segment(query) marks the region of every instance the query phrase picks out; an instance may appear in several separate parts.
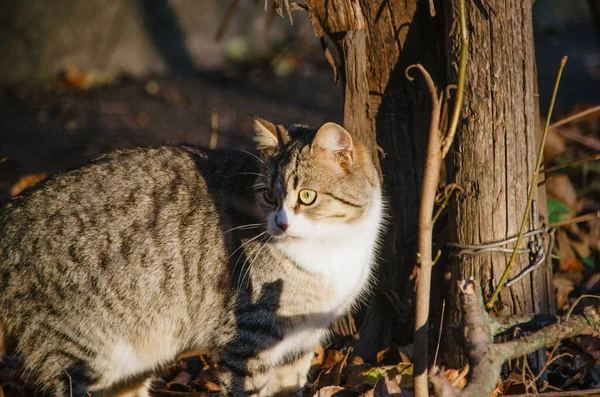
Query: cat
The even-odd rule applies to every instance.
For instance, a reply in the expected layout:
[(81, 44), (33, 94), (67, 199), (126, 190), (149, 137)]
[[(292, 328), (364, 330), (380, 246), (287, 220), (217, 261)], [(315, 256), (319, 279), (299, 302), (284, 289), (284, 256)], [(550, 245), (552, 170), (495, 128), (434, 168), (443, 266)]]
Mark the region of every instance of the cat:
[(237, 150), (205, 150), (188, 146), (135, 149), (110, 153), (87, 165), (41, 182), (7, 204), (0, 212), (0, 355), (19, 355), (27, 372), (36, 380), (36, 387), (48, 396), (148, 396), (151, 373), (186, 351), (208, 351), (218, 359), (223, 394), (237, 396), (295, 393), (305, 385), (315, 346), (326, 338), (328, 326), (355, 305), (372, 283), (384, 209), (379, 175), (369, 150), (354, 136), (336, 123), (326, 123), (317, 130), (299, 124), (286, 128), (255, 117), (253, 123), (260, 156)]

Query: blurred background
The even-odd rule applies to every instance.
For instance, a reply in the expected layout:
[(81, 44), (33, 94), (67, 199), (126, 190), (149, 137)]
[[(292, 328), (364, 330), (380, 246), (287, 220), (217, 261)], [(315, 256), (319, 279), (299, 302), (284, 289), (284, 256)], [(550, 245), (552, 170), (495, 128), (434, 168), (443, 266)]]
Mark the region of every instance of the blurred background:
[[(25, 0), (1, 0), (0, 8), (0, 160), (5, 159), (0, 165), (0, 203), (35, 180), (78, 165), (114, 149), (146, 145), (186, 143), (214, 147), (251, 147), (251, 127), (247, 115), (254, 114), (281, 123), (303, 122), (316, 125), (328, 120), (341, 122), (343, 105), (342, 88), (334, 82), (332, 73), (306, 15), (295, 11), (293, 25), (270, 10), (265, 13), (263, 0)], [(558, 114), (600, 102), (600, 32), (593, 0), (537, 0), (534, 8), (535, 38), (542, 110), (544, 115), (560, 58), (566, 54), (569, 60), (560, 89), (557, 107)]]

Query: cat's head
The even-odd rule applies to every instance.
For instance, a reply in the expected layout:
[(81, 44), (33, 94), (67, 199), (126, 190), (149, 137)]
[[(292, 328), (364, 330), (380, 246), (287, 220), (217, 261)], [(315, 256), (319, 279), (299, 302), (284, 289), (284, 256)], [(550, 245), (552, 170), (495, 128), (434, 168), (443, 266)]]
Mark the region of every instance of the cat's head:
[(374, 206), (380, 207), (381, 196), (379, 175), (372, 161), (372, 155), (358, 139), (339, 125), (329, 122), (317, 129), (296, 125), (286, 128), (261, 119), (254, 119), (255, 139), (262, 154), (262, 169), (255, 185), (257, 203), (264, 209), (268, 233), (276, 239), (318, 239), (329, 238), (348, 233), (350, 227), (362, 224), (367, 217), (380, 216), (378, 208), (374, 210)]

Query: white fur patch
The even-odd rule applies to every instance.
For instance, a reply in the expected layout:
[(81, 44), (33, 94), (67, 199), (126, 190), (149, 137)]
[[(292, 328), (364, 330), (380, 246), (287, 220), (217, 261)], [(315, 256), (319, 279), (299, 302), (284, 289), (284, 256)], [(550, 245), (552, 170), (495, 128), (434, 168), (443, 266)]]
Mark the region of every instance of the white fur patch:
[(111, 362), (117, 367), (118, 367), (124, 377), (137, 374), (145, 371), (149, 369), (148, 363), (144, 363), (138, 356), (134, 347), (123, 339), (121, 337), (115, 345), (111, 357)]
[[(316, 223), (300, 214), (295, 214), (284, 206), (282, 210), (289, 221), (289, 226), (283, 238), (276, 239), (275, 245), (299, 266), (308, 272), (321, 274), (326, 277), (336, 291), (336, 298), (330, 301), (328, 306), (321, 309), (335, 311), (338, 316), (348, 309), (346, 305), (349, 300), (353, 300), (361, 293), (368, 282), (378, 242), (383, 208), (382, 198), (378, 195), (373, 198), (369, 209), (360, 221), (352, 224), (326, 223)], [(273, 228), (275, 213), (269, 215), (269, 232), (273, 221)]]

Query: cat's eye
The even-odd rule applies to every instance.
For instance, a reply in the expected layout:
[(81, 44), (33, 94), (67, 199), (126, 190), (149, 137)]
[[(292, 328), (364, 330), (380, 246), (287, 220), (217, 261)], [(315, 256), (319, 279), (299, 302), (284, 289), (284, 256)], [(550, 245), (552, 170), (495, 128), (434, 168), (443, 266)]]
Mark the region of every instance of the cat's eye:
[(304, 189), (299, 192), (299, 199), (302, 204), (306, 205), (310, 205), (314, 203), (316, 199), (317, 195), (317, 193), (313, 190), (308, 189)]
[(266, 188), (263, 191), (263, 195), (266, 202), (270, 204), (272, 204), (276, 203), (277, 199), (275, 192), (272, 189)]

